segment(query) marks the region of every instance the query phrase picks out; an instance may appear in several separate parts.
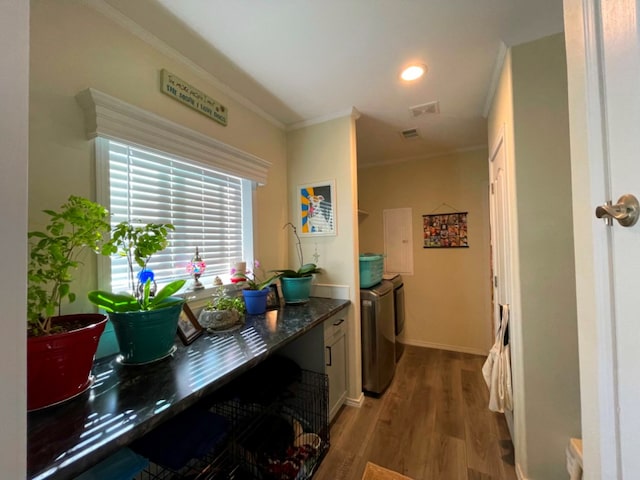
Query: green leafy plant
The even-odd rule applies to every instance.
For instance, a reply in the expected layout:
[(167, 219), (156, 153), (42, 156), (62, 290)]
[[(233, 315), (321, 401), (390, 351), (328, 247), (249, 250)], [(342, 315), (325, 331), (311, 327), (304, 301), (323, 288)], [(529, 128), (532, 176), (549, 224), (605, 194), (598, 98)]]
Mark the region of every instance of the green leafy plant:
[(156, 224), (152, 223), (139, 226), (135, 226), (129, 222), (121, 222), (113, 229), (111, 240), (103, 245), (102, 252), (105, 256), (116, 254), (127, 258), (129, 273), (130, 294), (121, 294), (98, 290), (89, 292), (89, 300), (96, 305), (109, 313), (114, 312), (119, 313), (164, 308), (179, 303), (183, 303), (182, 299), (171, 299), (170, 297), (184, 286), (186, 280), (182, 279), (171, 282), (153, 296), (151, 296), (151, 278), (142, 285), (133, 272), (136, 265), (144, 272), (152, 256), (152, 255), (166, 248), (168, 244), (167, 238), (169, 231), (176, 230), (172, 224)]
[(280, 276), (277, 274), (273, 275), (265, 279), (261, 280), (258, 277), (258, 270), (262, 271), (262, 275), (264, 275), (264, 271), (263, 273), (261, 267), (259, 260), (254, 260), (254, 268), (253, 272), (248, 271), (246, 272), (238, 272), (232, 269), (231, 274), (236, 278), (242, 279), (241, 281), (246, 285), (248, 290), (262, 290), (268, 286), (276, 279)]
[(71, 195), (58, 211), (48, 210), (43, 211), (50, 217), (49, 222), (44, 231), (32, 231), (28, 233), (30, 251), (28, 269), (28, 293), (27, 302), (28, 331), (30, 336), (43, 335), (58, 332), (61, 328), (52, 326), (52, 317), (61, 313), (62, 300), (67, 299), (69, 303), (76, 301), (76, 295), (71, 291), (72, 271), (80, 265), (79, 257), (86, 249), (99, 253), (102, 245), (104, 236), (109, 230), (110, 226), (108, 222), (109, 214), (106, 208), (85, 198)]
[(129, 222), (121, 222), (112, 231), (111, 240), (102, 247), (102, 255), (116, 255), (126, 257), (128, 265), (130, 293), (136, 296), (141, 294), (140, 282), (136, 280), (134, 272), (135, 265), (139, 266), (141, 270), (145, 270), (152, 255), (165, 249), (168, 244), (168, 232), (176, 229), (172, 224), (157, 224), (153, 223), (136, 226)]
[(208, 302), (204, 309), (208, 311), (215, 311), (234, 310), (241, 314), (244, 314), (246, 309), (243, 301), (241, 297), (229, 297), (223, 285), (217, 288), (214, 298)]
[(290, 227), (296, 239), (296, 249), (300, 266), (297, 270), (285, 269), (274, 270), (277, 274), (277, 278), (299, 278), (311, 276), (316, 273), (322, 273), (322, 269), (313, 263), (304, 263), (301, 241), (296, 228), (290, 221), (284, 225), (283, 229), (289, 227)]

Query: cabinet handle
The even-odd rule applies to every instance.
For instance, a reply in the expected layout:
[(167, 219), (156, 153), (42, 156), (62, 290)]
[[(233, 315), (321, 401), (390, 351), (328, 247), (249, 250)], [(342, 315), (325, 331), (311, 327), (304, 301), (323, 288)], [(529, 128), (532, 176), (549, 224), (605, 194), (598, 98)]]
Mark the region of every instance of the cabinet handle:
[(345, 321), (343, 320), (345, 319), (341, 319), (337, 320), (337, 321), (333, 323), (333, 326), (338, 326)]
[(332, 353), (331, 346), (327, 346), (325, 347), (328, 351), (329, 355), (329, 363), (326, 364), (326, 366), (332, 366)]

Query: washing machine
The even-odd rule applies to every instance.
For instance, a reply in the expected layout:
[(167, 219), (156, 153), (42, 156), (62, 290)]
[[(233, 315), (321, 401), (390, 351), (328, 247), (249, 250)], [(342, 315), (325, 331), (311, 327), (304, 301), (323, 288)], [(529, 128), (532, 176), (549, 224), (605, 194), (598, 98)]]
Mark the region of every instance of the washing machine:
[(369, 288), (360, 289), (361, 313), (362, 370), (362, 386), (365, 392), (378, 395), (383, 393), (390, 383), (394, 375), (396, 363), (395, 354), (394, 296), (393, 283), (384, 280)]

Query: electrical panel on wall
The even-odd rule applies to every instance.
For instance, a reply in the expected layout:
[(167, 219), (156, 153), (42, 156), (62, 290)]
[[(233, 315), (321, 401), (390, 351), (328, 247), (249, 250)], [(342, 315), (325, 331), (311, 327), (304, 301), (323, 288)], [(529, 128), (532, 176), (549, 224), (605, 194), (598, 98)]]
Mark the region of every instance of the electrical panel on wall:
[(413, 257), (412, 222), (412, 208), (383, 209), (384, 247), (384, 269), (385, 273), (398, 273), (404, 275), (413, 275)]

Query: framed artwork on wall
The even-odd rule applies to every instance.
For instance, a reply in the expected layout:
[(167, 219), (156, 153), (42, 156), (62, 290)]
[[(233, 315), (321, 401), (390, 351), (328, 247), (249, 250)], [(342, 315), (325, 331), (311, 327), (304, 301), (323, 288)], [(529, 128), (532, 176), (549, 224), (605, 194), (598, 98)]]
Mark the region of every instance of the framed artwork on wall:
[(424, 243), (423, 248), (464, 248), (469, 247), (467, 226), (468, 212), (457, 212), (453, 213), (430, 215), (423, 215), (423, 233)]
[(297, 198), (299, 223), (299, 233), (303, 236), (325, 236), (336, 235), (336, 223), (335, 180), (327, 180), (321, 182), (299, 185), (297, 188)]

